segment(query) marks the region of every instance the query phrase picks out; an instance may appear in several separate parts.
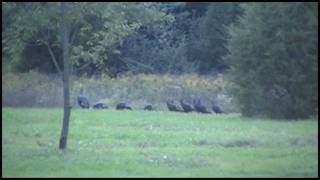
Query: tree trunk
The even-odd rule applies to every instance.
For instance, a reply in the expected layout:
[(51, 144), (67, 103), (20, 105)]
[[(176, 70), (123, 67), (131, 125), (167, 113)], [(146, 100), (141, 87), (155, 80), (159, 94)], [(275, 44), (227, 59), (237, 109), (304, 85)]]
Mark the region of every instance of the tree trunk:
[(63, 150), (66, 148), (67, 142), (68, 131), (70, 114), (71, 110), (70, 102), (69, 81), (69, 46), (68, 42), (69, 38), (68, 29), (68, 25), (65, 18), (67, 13), (67, 9), (66, 4), (65, 2), (61, 2), (61, 36), (63, 52), (63, 62), (64, 66), (63, 75), (63, 83), (64, 103), (64, 111), (63, 122), (60, 139), (59, 148), (59, 149)]

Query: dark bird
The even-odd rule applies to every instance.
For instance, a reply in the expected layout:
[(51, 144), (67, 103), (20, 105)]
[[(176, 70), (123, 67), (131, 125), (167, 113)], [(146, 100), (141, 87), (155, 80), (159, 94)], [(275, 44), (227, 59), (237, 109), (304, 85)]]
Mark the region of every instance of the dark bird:
[(145, 106), (144, 109), (144, 110), (148, 110), (151, 111), (156, 109), (150, 104), (149, 104)]
[(169, 110), (170, 111), (179, 112), (183, 112), (179, 107), (173, 100), (170, 100), (166, 102), (167, 106)]
[(117, 104), (116, 108), (117, 110), (121, 110), (125, 109), (132, 110), (132, 108), (125, 103), (122, 102), (122, 103)]
[(77, 101), (78, 99), (78, 103), (81, 108), (85, 108), (89, 109), (90, 106), (89, 103), (88, 97), (84, 94), (83, 89), (82, 87), (80, 90), (80, 96), (79, 94)]
[(101, 102), (98, 102), (93, 105), (93, 109), (108, 109), (108, 107), (105, 103)]
[(180, 102), (182, 109), (183, 107), (184, 112), (192, 112), (194, 109), (191, 104), (185, 103), (181, 98)]
[(216, 113), (221, 114), (219, 113), (224, 113), (224, 111), (222, 111), (220, 107), (214, 102), (212, 100), (212, 110)]
[(211, 112), (207, 110), (207, 108), (203, 105), (201, 104), (201, 100), (199, 99), (197, 100), (195, 100), (193, 101), (195, 110), (198, 112), (203, 113), (211, 113)]

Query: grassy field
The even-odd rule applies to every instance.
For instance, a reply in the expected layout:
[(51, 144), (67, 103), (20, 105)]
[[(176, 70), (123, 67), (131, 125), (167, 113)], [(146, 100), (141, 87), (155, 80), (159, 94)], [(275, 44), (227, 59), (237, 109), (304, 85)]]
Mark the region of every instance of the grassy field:
[(193, 113), (187, 114), (168, 112), (125, 111), (105, 110), (89, 110), (73, 109), (71, 116), (67, 150), (63, 153), (58, 150), (58, 144), (62, 121), (62, 109), (20, 108), (2, 108), (2, 169), (3, 177), (318, 177), (318, 121), (313, 120), (287, 121), (278, 121), (266, 119), (245, 119), (238, 114), (218, 115), (209, 115)]

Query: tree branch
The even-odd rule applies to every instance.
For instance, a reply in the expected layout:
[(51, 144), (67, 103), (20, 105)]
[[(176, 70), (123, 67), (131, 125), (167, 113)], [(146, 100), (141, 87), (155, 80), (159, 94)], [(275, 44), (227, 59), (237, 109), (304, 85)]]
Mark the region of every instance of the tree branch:
[(126, 59), (120, 58), (121, 61), (127, 64), (128, 63), (130, 63), (143, 68), (149, 70), (150, 72), (154, 72), (154, 68), (150, 66), (143, 64), (137, 61), (133, 60), (130, 58), (124, 58)]
[(83, 69), (91, 64), (90, 60), (89, 62), (78, 68), (74, 69), (75, 72), (77, 72), (82, 69)]
[(61, 75), (62, 77), (62, 72), (58, 64), (55, 56), (51, 47), (50, 46), (49, 42), (50, 36), (49, 29), (47, 29), (47, 35), (43, 34), (45, 33), (41, 31), (40, 32), (42, 35), (44, 40), (38, 40), (47, 46), (51, 59), (54, 64), (54, 65), (57, 70), (60, 76)]
[(58, 64), (55, 56), (48, 42), (45, 42), (45, 44), (47, 47), (52, 60), (59, 74), (62, 75), (62, 72)]
[(70, 46), (71, 44), (70, 48), (71, 48), (76, 35), (78, 32), (79, 28), (77, 25), (75, 29), (73, 32), (72, 37), (71, 35)]

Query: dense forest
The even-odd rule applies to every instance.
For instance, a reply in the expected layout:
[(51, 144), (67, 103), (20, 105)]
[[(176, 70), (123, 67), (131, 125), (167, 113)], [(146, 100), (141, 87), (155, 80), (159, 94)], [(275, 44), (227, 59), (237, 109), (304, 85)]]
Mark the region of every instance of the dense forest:
[[(276, 118), (304, 118), (318, 113), (318, 47), (318, 4), (310, 2), (278, 3), (198, 2), (162, 2), (160, 3), (69, 3), (69, 13), (66, 17), (66, 24), (70, 38), (69, 58), (71, 75), (77, 77), (107, 77), (111, 79), (142, 74), (162, 77), (166, 75), (179, 76), (194, 74), (205, 78), (210, 77), (215, 78), (223, 76), (223, 81), (231, 82), (226, 92), (236, 103), (239, 111), (245, 116), (264, 115)], [(47, 75), (62, 74), (64, 69), (62, 40), (59, 34), (61, 33), (60, 13), (57, 3), (44, 2), (20, 3), (2, 2), (2, 80), (10, 83), (9, 74), (21, 74), (35, 71)], [(3, 92), (14, 92), (9, 88), (16, 88), (12, 84), (5, 84), (7, 89), (3, 88), (2, 99), (7, 99)], [(179, 96), (190, 98), (195, 89), (183, 91)], [(155, 98), (157, 94), (150, 94), (151, 98)], [(193, 85), (200, 89), (205, 86)], [(206, 91), (207, 96), (214, 91)], [(11, 104), (3, 100), (3, 104)], [(151, 89), (152, 85), (145, 88)]]

